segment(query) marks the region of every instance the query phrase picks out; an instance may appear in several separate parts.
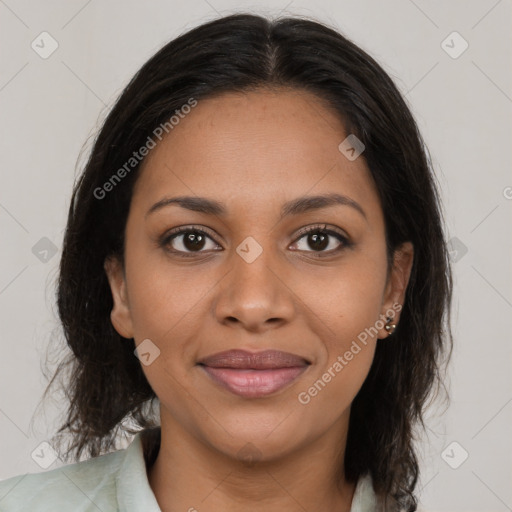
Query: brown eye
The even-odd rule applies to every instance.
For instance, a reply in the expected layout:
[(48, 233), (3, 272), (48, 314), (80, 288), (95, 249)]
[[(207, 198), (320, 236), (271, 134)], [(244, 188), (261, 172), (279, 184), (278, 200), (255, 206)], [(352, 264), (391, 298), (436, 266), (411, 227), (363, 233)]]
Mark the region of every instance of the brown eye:
[(186, 250), (191, 251), (197, 251), (203, 249), (205, 245), (206, 237), (202, 233), (196, 232), (189, 232), (182, 234), (183, 238), (181, 243)]
[(307, 235), (307, 243), (309, 247), (316, 251), (323, 251), (328, 247), (329, 243), (329, 239), (330, 235), (323, 233), (311, 233)]
[(297, 240), (294, 245), (296, 250), (308, 252), (333, 253), (351, 245), (346, 237), (335, 231), (316, 226), (302, 230), (302, 235)]
[(202, 230), (187, 228), (183, 228), (174, 231), (166, 236), (162, 242), (162, 245), (169, 249), (170, 251), (178, 253), (196, 253), (205, 252), (209, 250), (218, 250), (218, 244), (207, 234)]

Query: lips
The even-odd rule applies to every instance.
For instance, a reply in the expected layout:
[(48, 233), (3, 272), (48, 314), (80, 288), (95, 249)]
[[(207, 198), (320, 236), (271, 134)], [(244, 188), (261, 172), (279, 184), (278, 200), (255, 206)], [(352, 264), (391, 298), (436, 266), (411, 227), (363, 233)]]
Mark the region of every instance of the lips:
[(305, 366), (310, 363), (304, 358), (290, 353), (273, 350), (268, 350), (261, 352), (253, 353), (242, 350), (231, 350), (224, 352), (218, 353), (201, 360), (199, 363), (209, 367), (222, 368), (250, 369), (259, 370)]
[(301, 356), (281, 351), (271, 350), (255, 353), (248, 352), (243, 350), (232, 350), (218, 353), (203, 359), (198, 363), (205, 372), (213, 381), (235, 394), (248, 398), (255, 398), (264, 396), (274, 393), (288, 385), (306, 370), (311, 363)]

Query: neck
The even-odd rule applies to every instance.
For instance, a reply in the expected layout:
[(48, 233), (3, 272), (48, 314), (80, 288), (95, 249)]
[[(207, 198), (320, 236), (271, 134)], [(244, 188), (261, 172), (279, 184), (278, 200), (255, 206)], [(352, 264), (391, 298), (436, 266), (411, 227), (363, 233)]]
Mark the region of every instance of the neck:
[(356, 484), (346, 481), (343, 470), (343, 460), (349, 413), (343, 422), (337, 422), (325, 435), (304, 447), (278, 459), (249, 462), (245, 462), (232, 458), (197, 439), (168, 417), (162, 416), (161, 439), (160, 448), (154, 464), (148, 468), (148, 479), (162, 512), (188, 511), (192, 512), (206, 509), (210, 512), (229, 512), (242, 509), (257, 512), (271, 512), (315, 510), (335, 510), (341, 512), (349, 512)]

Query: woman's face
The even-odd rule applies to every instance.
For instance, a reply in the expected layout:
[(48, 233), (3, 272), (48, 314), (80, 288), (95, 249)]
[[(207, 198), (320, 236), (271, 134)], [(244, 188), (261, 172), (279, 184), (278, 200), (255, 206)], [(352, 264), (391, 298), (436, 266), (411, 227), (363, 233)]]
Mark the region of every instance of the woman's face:
[[(161, 403), (162, 429), (166, 424), (231, 457), (254, 457), (268, 459), (289, 453), (329, 433), (343, 437), (352, 402), (369, 371), (377, 343), (394, 343), (383, 327), (387, 313), (396, 312), (393, 324), (399, 320), (396, 304), (402, 304), (412, 262), (412, 246), (406, 243), (396, 255), (395, 266), (388, 279), (384, 221), (376, 189), (363, 156), (353, 159), (351, 152), (340, 152), (339, 145), (348, 136), (339, 118), (309, 93), (285, 90), (278, 92), (232, 93), (200, 101), (149, 154), (135, 186), (127, 222), (124, 271), (114, 260), (105, 264), (114, 297), (112, 320), (117, 332), (141, 345), (143, 371)], [(268, 350), (284, 352), (294, 356), (273, 353), (259, 360), (249, 355)], [(213, 359), (211, 355), (239, 349), (249, 354), (233, 353)]]

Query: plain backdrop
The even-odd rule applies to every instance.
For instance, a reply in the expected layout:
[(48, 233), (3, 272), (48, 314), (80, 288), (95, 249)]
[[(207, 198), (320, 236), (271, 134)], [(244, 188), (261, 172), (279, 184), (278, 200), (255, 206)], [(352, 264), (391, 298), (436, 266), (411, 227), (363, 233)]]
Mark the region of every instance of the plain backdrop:
[(0, 279), (0, 479), (28, 472), (42, 471), (30, 454), (55, 431), (57, 414), (66, 405), (57, 398), (42, 410), (38, 406), (46, 382), (43, 371), (48, 342), (60, 334), (55, 312), (54, 291), (63, 233), (73, 181), (90, 148), (90, 142), (115, 99), (139, 67), (161, 46), (186, 30), (218, 16), (241, 11), (275, 15), (307, 15), (334, 26), (377, 59), (405, 95), (431, 153), (442, 194), (453, 259), (455, 281), (453, 327), (455, 346), (450, 372), (451, 405), (446, 412), (440, 407), (429, 412), (429, 438), (421, 443), (421, 479), (419, 487), (422, 511), (512, 511), (512, 360), (511, 211), (512, 207), (511, 144), (511, 0), (452, 1), (398, 0), (388, 1), (280, 0), (276, 2), (216, 0), (102, 2), (98, 0), (46, 1), (0, 0), (1, 77), (0, 198), (1, 256)]

